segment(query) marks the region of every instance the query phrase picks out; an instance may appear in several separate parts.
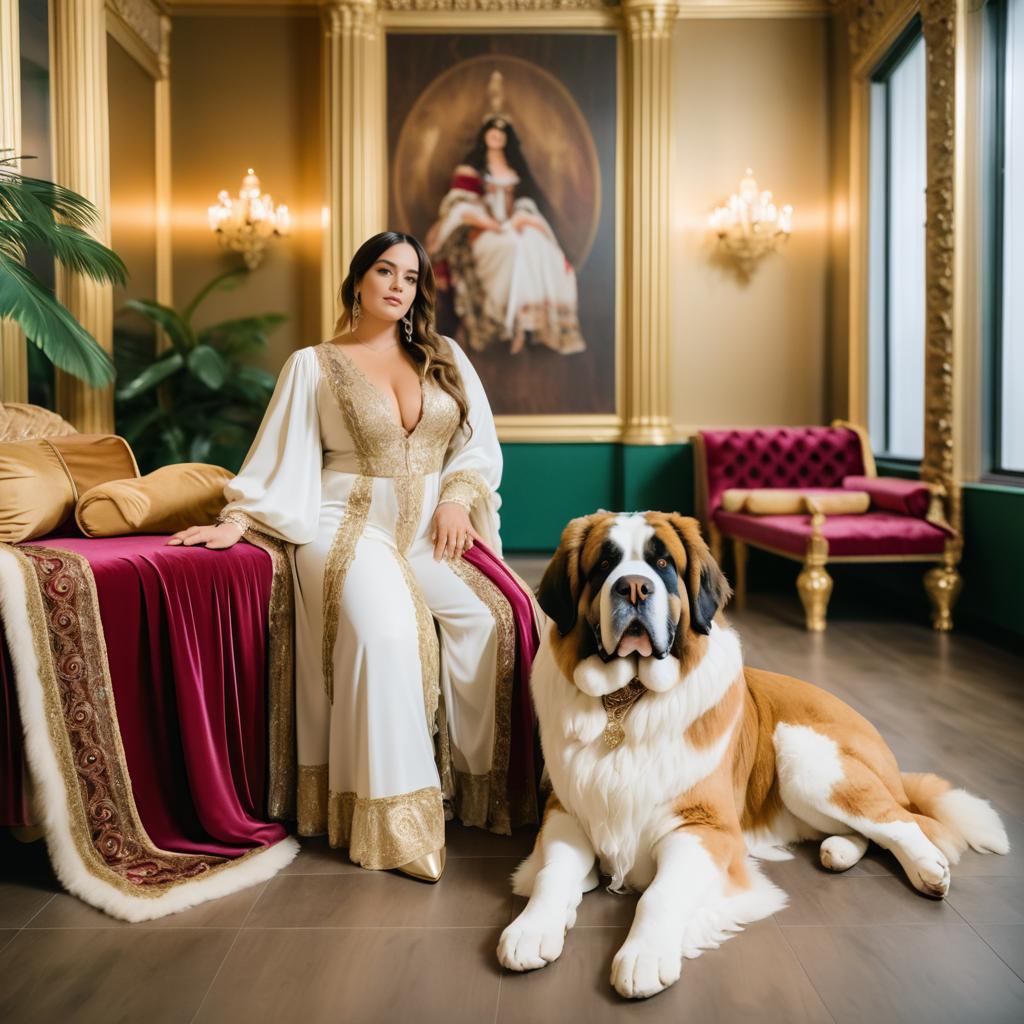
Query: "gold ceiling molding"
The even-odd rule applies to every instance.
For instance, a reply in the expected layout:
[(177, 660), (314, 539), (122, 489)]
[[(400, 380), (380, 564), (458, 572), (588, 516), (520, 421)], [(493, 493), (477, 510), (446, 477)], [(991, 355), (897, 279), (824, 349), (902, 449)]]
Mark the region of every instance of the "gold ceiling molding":
[(155, 58), (159, 58), (163, 44), (162, 12), (158, 5), (150, 0), (106, 0), (107, 9), (121, 19), (149, 49)]
[(846, 5), (851, 54), (855, 66), (867, 55), (872, 55), (888, 41), (892, 41), (916, 12), (919, 6), (917, 0), (847, 0)]

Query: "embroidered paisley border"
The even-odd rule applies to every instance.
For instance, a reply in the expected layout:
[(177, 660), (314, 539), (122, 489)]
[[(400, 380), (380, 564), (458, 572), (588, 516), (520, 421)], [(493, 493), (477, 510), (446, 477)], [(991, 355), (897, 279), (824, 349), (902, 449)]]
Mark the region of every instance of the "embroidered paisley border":
[(488, 823), (492, 831), (508, 834), (512, 830), (508, 800), (508, 778), (511, 738), (511, 710), (516, 660), (516, 641), (515, 622), (512, 608), (498, 587), (477, 568), (462, 558), (446, 560), (453, 572), (466, 583), (476, 596), (489, 610), (495, 622), (497, 644), (494, 707), (494, 735), (485, 820), (480, 820), (479, 777), (456, 773), (457, 782), (466, 783), (465, 792), (457, 792), (456, 809), (464, 823), (483, 826)]
[(29, 618), (37, 657), (52, 748), (61, 764), (67, 798), (70, 831), (83, 861), (97, 877), (130, 895), (159, 897), (171, 888), (224, 865), (239, 863), (217, 856), (180, 854), (158, 850), (145, 831), (133, 798), (118, 725), (93, 575), (86, 559), (77, 553), (33, 546), (13, 549), (25, 578)]

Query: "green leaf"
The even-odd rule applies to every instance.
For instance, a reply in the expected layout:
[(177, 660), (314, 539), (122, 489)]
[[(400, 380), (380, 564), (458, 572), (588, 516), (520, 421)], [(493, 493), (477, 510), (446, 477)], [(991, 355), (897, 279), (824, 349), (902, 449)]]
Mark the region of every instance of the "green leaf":
[(152, 321), (165, 331), (177, 350), (184, 355), (196, 344), (195, 334), (183, 318), (173, 309), (152, 300), (134, 299), (126, 301), (123, 308), (137, 312)]
[(48, 181), (24, 175), (5, 166), (0, 172), (0, 210), (7, 216), (7, 211), (16, 211), (22, 219), (35, 219), (42, 216), (59, 217), (72, 226), (85, 230), (99, 223), (98, 211), (92, 202), (67, 187)]
[(40, 348), (54, 365), (94, 387), (104, 387), (113, 381), (115, 372), (112, 360), (89, 333), (59, 301), (19, 261), (0, 250), (0, 318), (10, 318), (19, 324), (28, 339)]
[(150, 366), (117, 392), (117, 399), (124, 401), (129, 400), (152, 389), (182, 368), (184, 364), (184, 360), (179, 352), (172, 352)]
[(208, 345), (198, 344), (190, 353), (188, 357), (188, 370), (197, 377), (208, 387), (212, 390), (219, 390), (223, 385), (227, 375), (227, 367), (220, 355), (217, 351)]
[(279, 313), (271, 313), (258, 316), (254, 316), (224, 321), (204, 328), (199, 333), (199, 340), (213, 345), (229, 355), (233, 356), (266, 347), (269, 332), (287, 320), (287, 315)]

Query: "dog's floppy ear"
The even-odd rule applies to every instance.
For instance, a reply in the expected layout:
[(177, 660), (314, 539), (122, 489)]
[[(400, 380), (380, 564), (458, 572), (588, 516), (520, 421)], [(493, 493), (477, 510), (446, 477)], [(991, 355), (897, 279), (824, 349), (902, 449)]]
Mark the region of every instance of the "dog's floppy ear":
[(541, 608), (555, 623), (560, 635), (564, 636), (573, 629), (577, 621), (581, 579), (580, 559), (585, 541), (591, 526), (591, 517), (581, 517), (571, 521), (563, 532), (559, 546), (545, 572), (537, 593), (537, 598)]
[(731, 590), (724, 576), (702, 537), (698, 520), (673, 513), (666, 517), (683, 543), (687, 558), (684, 581), (689, 600), (691, 627), (697, 632), (704, 635), (709, 633), (715, 616), (731, 595)]

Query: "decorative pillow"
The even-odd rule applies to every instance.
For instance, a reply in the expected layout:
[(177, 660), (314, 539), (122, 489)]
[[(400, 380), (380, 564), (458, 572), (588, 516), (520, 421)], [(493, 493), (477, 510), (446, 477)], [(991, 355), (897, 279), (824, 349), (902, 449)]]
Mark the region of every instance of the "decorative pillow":
[(126, 441), (114, 435), (72, 435), (0, 443), (0, 542), (15, 543), (43, 536), (53, 531), (72, 514), (79, 493), (103, 481), (138, 474), (136, 462)]
[(108, 481), (90, 489), (79, 498), (75, 511), (76, 520), (83, 533), (90, 537), (105, 537), (129, 534), (156, 534), (173, 533), (192, 525), (213, 525), (225, 502), (222, 488), (235, 475), (219, 466), (198, 463), (188, 463), (163, 467), (140, 478)]
[(780, 489), (776, 488), (742, 489), (727, 489), (722, 496), (721, 506), (725, 511), (742, 512), (753, 515), (774, 515), (805, 514), (809, 511), (806, 499), (813, 498), (817, 507), (826, 515), (861, 514), (868, 510), (870, 503), (868, 494), (860, 491), (833, 489)]
[(873, 504), (881, 510), (897, 512), (924, 519), (928, 512), (932, 494), (931, 488), (923, 481), (892, 477), (847, 477), (843, 482), (843, 487), (867, 492)]
[(64, 436), (77, 433), (75, 428), (58, 414), (39, 406), (25, 403), (2, 403), (0, 407), (0, 443), (41, 437)]

